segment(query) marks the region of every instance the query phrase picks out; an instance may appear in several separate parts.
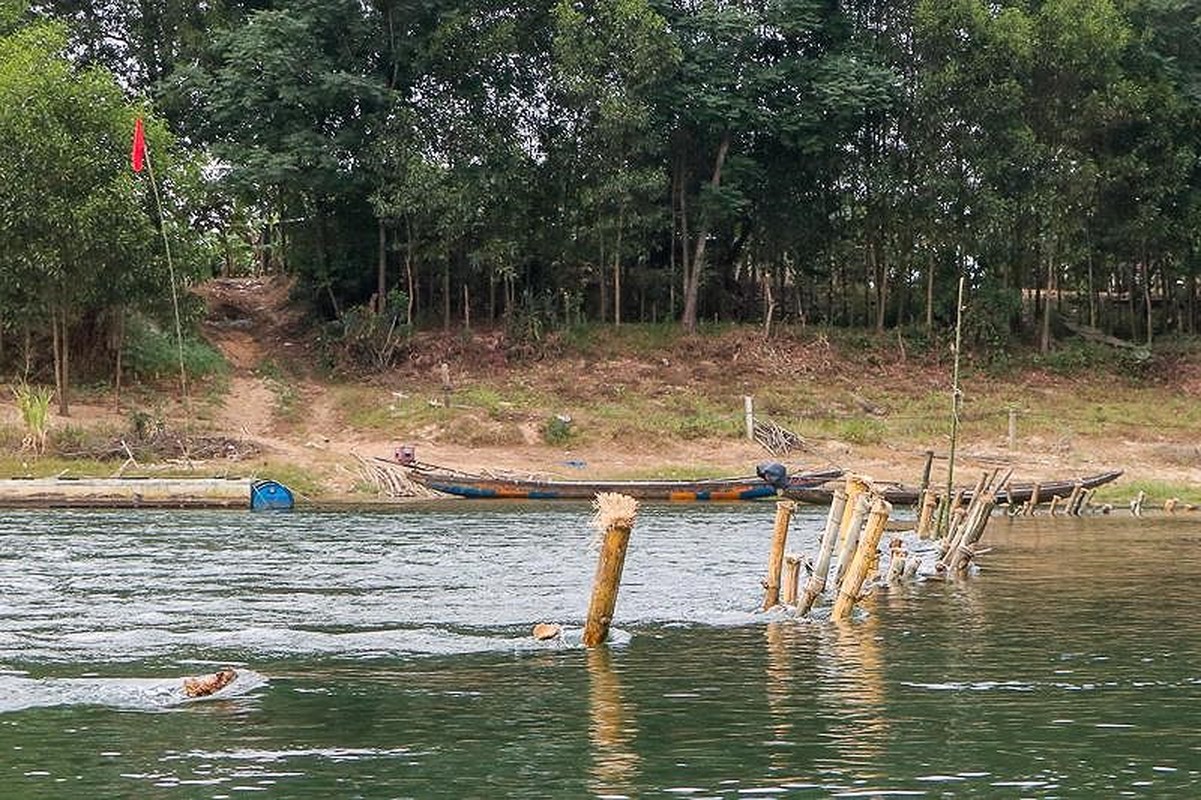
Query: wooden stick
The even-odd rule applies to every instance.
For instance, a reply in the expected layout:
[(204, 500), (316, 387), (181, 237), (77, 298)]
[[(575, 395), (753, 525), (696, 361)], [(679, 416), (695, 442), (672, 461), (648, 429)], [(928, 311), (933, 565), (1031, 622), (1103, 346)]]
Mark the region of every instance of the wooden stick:
[(614, 611), (630, 535), (635, 519), (638, 505), (636, 500), (628, 496), (614, 493), (599, 493), (594, 501), (595, 514), (594, 523), (603, 533), (603, 540), (594, 580), (593, 590), (582, 640), (585, 647), (593, 647), (603, 643), (607, 638)]
[(840, 524), (847, 502), (847, 494), (841, 490), (835, 490), (823, 536), (819, 545), (814, 570), (807, 583), (803, 597), (798, 604), (797, 611), (798, 616), (803, 616), (811, 609), (816, 599), (824, 590), (826, 584), (833, 552), (839, 534)]
[(791, 517), (796, 505), (795, 501), (781, 500), (776, 503), (776, 515), (772, 543), (769, 555), (767, 575), (763, 583), (765, 591), (762, 609), (767, 610), (779, 604), (780, 600), (780, 587), (781, 573)]
[(876, 499), (873, 505), (853, 560), (841, 585), (832, 614), (832, 619), (839, 620), (848, 617), (859, 598), (863, 583), (866, 577), (869, 563), (876, 550), (891, 512), (891, 504), (881, 499)]

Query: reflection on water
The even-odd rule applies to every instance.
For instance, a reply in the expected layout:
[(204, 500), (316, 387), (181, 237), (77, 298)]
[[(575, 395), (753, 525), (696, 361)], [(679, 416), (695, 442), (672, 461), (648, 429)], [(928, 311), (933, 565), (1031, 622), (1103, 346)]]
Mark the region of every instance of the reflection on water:
[[(11, 797), (230, 797), (251, 792), (279, 797), (882, 796), (1096, 796), (1195, 797), (1201, 780), (1194, 705), (1201, 693), (1201, 623), (1189, 588), (1201, 577), (1196, 524), (1189, 519), (997, 519), (980, 575), (971, 579), (895, 586), (870, 598), (851, 622), (797, 621), (757, 611), (773, 518), (772, 506), (647, 507), (634, 529), (615, 621), (619, 645), (591, 651), (532, 641), (529, 624), (547, 619), (578, 627), (585, 611), (596, 555), (588, 549), (587, 506), (440, 506), (388, 514), (0, 513), (0, 780)], [(178, 679), (228, 662), (267, 676), (229, 696), (199, 703), (173, 702)], [(812, 551), (825, 518), (819, 509), (798, 512), (789, 549)]]
[(591, 788), (595, 794), (607, 796), (630, 796), (637, 793), (636, 784), (639, 758), (634, 746), (637, 733), (635, 719), (624, 698), (620, 680), (613, 664), (612, 651), (608, 647), (589, 650), (585, 656), (589, 681), (588, 697), (590, 718), (589, 733), (594, 778)]

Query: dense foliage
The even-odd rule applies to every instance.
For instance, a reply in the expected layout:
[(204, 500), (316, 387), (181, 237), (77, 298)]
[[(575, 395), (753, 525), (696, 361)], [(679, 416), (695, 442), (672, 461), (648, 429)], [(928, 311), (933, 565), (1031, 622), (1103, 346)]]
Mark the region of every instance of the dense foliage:
[[(115, 76), (175, 133), (178, 159), (208, 164), (203, 180), (176, 179), (169, 187), (186, 218), (192, 264), (209, 271), (283, 270), (300, 276), (326, 318), (362, 333), (364, 314), (381, 316), (389, 339), (399, 326), (503, 321), (520, 337), (579, 320), (622, 321), (806, 321), (873, 328), (948, 325), (959, 275), (969, 280), (977, 341), (998, 349), (1019, 335), (1048, 349), (1064, 320), (1146, 343), (1162, 332), (1197, 332), (1201, 248), (1201, 3), (1197, 0), (877, 1), (507, 0), (242, 0), (197, 4), (168, 0), (44, 0), (26, 12), (0, 0), (0, 97), (37, 91), (46, 102), (0, 104), (0, 261), (4, 331), (55, 318), (71, 324), (119, 301), (161, 300), (161, 291), (144, 291), (161, 259), (146, 229), (155, 219), (126, 175), (119, 138), (133, 113), (114, 96)], [(57, 118), (35, 171), (20, 161), (49, 108), (89, 108), (96, 121)], [(126, 220), (97, 238), (79, 233), (99, 218)], [(141, 216), (110, 208), (110, 203), (135, 205)], [(34, 77), (22, 64), (42, 59)]]

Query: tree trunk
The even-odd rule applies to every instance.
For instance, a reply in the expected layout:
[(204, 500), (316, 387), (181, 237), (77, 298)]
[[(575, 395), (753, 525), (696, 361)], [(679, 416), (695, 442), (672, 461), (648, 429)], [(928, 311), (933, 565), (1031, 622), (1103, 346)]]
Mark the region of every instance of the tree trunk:
[(451, 298), (450, 294), (451, 280), (451, 260), (449, 254), (444, 266), (443, 279), (443, 331), (449, 331), (451, 324)]
[(1153, 342), (1153, 314), (1150, 285), (1151, 277), (1147, 255), (1144, 249), (1142, 268), (1143, 274), (1143, 298), (1145, 309), (1146, 337), (1146, 343), (1149, 347)]
[(69, 416), (69, 400), (68, 396), (69, 376), (69, 349), (67, 315), (64, 311), (52, 311), (51, 321), (53, 332), (53, 341), (55, 361), (56, 390), (59, 400), (59, 415), (64, 416)]
[[(702, 222), (697, 234), (695, 249), (690, 269), (686, 269), (687, 282), (686, 287), (682, 322), (686, 331), (694, 333), (697, 327), (697, 320), (700, 279), (705, 263), (705, 253), (708, 236), (708, 220), (702, 216)], [(722, 171), (731, 143), (731, 135), (727, 132), (723, 136), (718, 148), (710, 184), (711, 188), (716, 189), (720, 187)]]
[(599, 233), (600, 243), (597, 266), (598, 272), (599, 306), (599, 317), (602, 323), (608, 320), (609, 313), (608, 282), (605, 273), (608, 261), (605, 245), (606, 241), (599, 215), (595, 226)]
[(1051, 300), (1055, 282), (1054, 255), (1054, 245), (1050, 244), (1046, 256), (1046, 286), (1043, 300), (1041, 332), (1040, 337), (1040, 353), (1044, 355), (1049, 354), (1050, 342)]
[(686, 298), (690, 281), (691, 262), (690, 257), (691, 243), (688, 222), (686, 176), (681, 166), (679, 193), (680, 227), (681, 285), (681, 294)]
[(618, 215), (618, 224), (613, 262), (614, 288), (614, 323), (616, 327), (622, 324), (621, 312), (622, 296), (621, 273), (621, 261), (624, 215), (623, 209)]
[(122, 383), (122, 359), (125, 328), (125, 317), (123, 309), (118, 309), (114, 326), (113, 342), (115, 353), (115, 387), (114, 394), (115, 410), (120, 413), (120, 407)]
[(875, 329), (878, 334), (883, 334), (884, 328), (886, 311), (887, 291), (886, 281), (887, 277), (887, 263), (883, 248), (876, 244), (873, 248), (874, 279), (876, 283), (875, 300), (876, 304)]
[(385, 222), (381, 219), (377, 221), (378, 237), (377, 289), (376, 290), (377, 300), (375, 312), (382, 315), (385, 311), (387, 304), (387, 280), (386, 276), (387, 270), (387, 235)]
[(406, 217), (406, 240), (405, 259), (407, 294), (406, 325), (412, 328), (417, 301), (416, 278), (414, 260), (413, 256), (414, 252), (412, 224), (410, 219)]

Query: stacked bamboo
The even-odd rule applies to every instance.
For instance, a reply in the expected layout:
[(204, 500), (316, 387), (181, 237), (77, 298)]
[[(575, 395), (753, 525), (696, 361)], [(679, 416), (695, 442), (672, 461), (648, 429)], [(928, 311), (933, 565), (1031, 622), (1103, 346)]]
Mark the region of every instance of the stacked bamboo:
[(964, 572), (975, 557), (985, 551), (978, 546), (996, 505), (996, 495), (1009, 479), (1008, 474), (997, 483), (995, 473), (982, 476), (973, 493), (969, 506), (952, 509), (951, 523), (940, 545), (941, 558), (936, 566), (936, 571), (943, 574), (956, 574)]
[[(865, 594), (864, 587), (872, 584), (879, 568), (879, 544), (891, 513), (891, 505), (880, 497), (866, 479), (850, 474), (845, 489), (837, 491), (831, 504), (823, 534), (816, 552), (812, 557), (786, 553), (788, 528), (794, 506), (789, 500), (778, 503), (767, 574), (763, 582), (765, 592), (763, 610), (781, 606), (793, 609), (799, 617), (808, 614), (829, 585), (833, 586), (835, 597), (833, 616), (840, 619), (849, 616), (854, 605)], [(801, 571), (808, 573), (803, 592), (800, 585)]]
[[(886, 566), (881, 570), (881, 540), (891, 514), (891, 505), (876, 492), (869, 481), (854, 475), (848, 476), (846, 487), (835, 492), (820, 541), (812, 556), (787, 552), (787, 535), (793, 507), (787, 500), (778, 503), (765, 587), (763, 610), (780, 607), (792, 610), (796, 616), (809, 615), (828, 588), (833, 600), (831, 617), (836, 620), (850, 617), (855, 604), (880, 584), (895, 584), (924, 575), (941, 577), (964, 574), (976, 557), (987, 551), (979, 545), (1009, 474), (998, 479), (996, 473), (981, 476), (971, 493), (956, 492), (949, 502), (930, 489), (924, 495), (916, 525), (917, 541), (894, 538), (888, 543)], [(927, 541), (936, 538), (939, 519), (947, 521), (945, 534), (935, 543)], [(1075, 507), (1085, 495), (1081, 491), (1067, 507)], [(802, 572), (808, 577), (801, 587)], [(923, 553), (930, 558), (923, 563)]]

